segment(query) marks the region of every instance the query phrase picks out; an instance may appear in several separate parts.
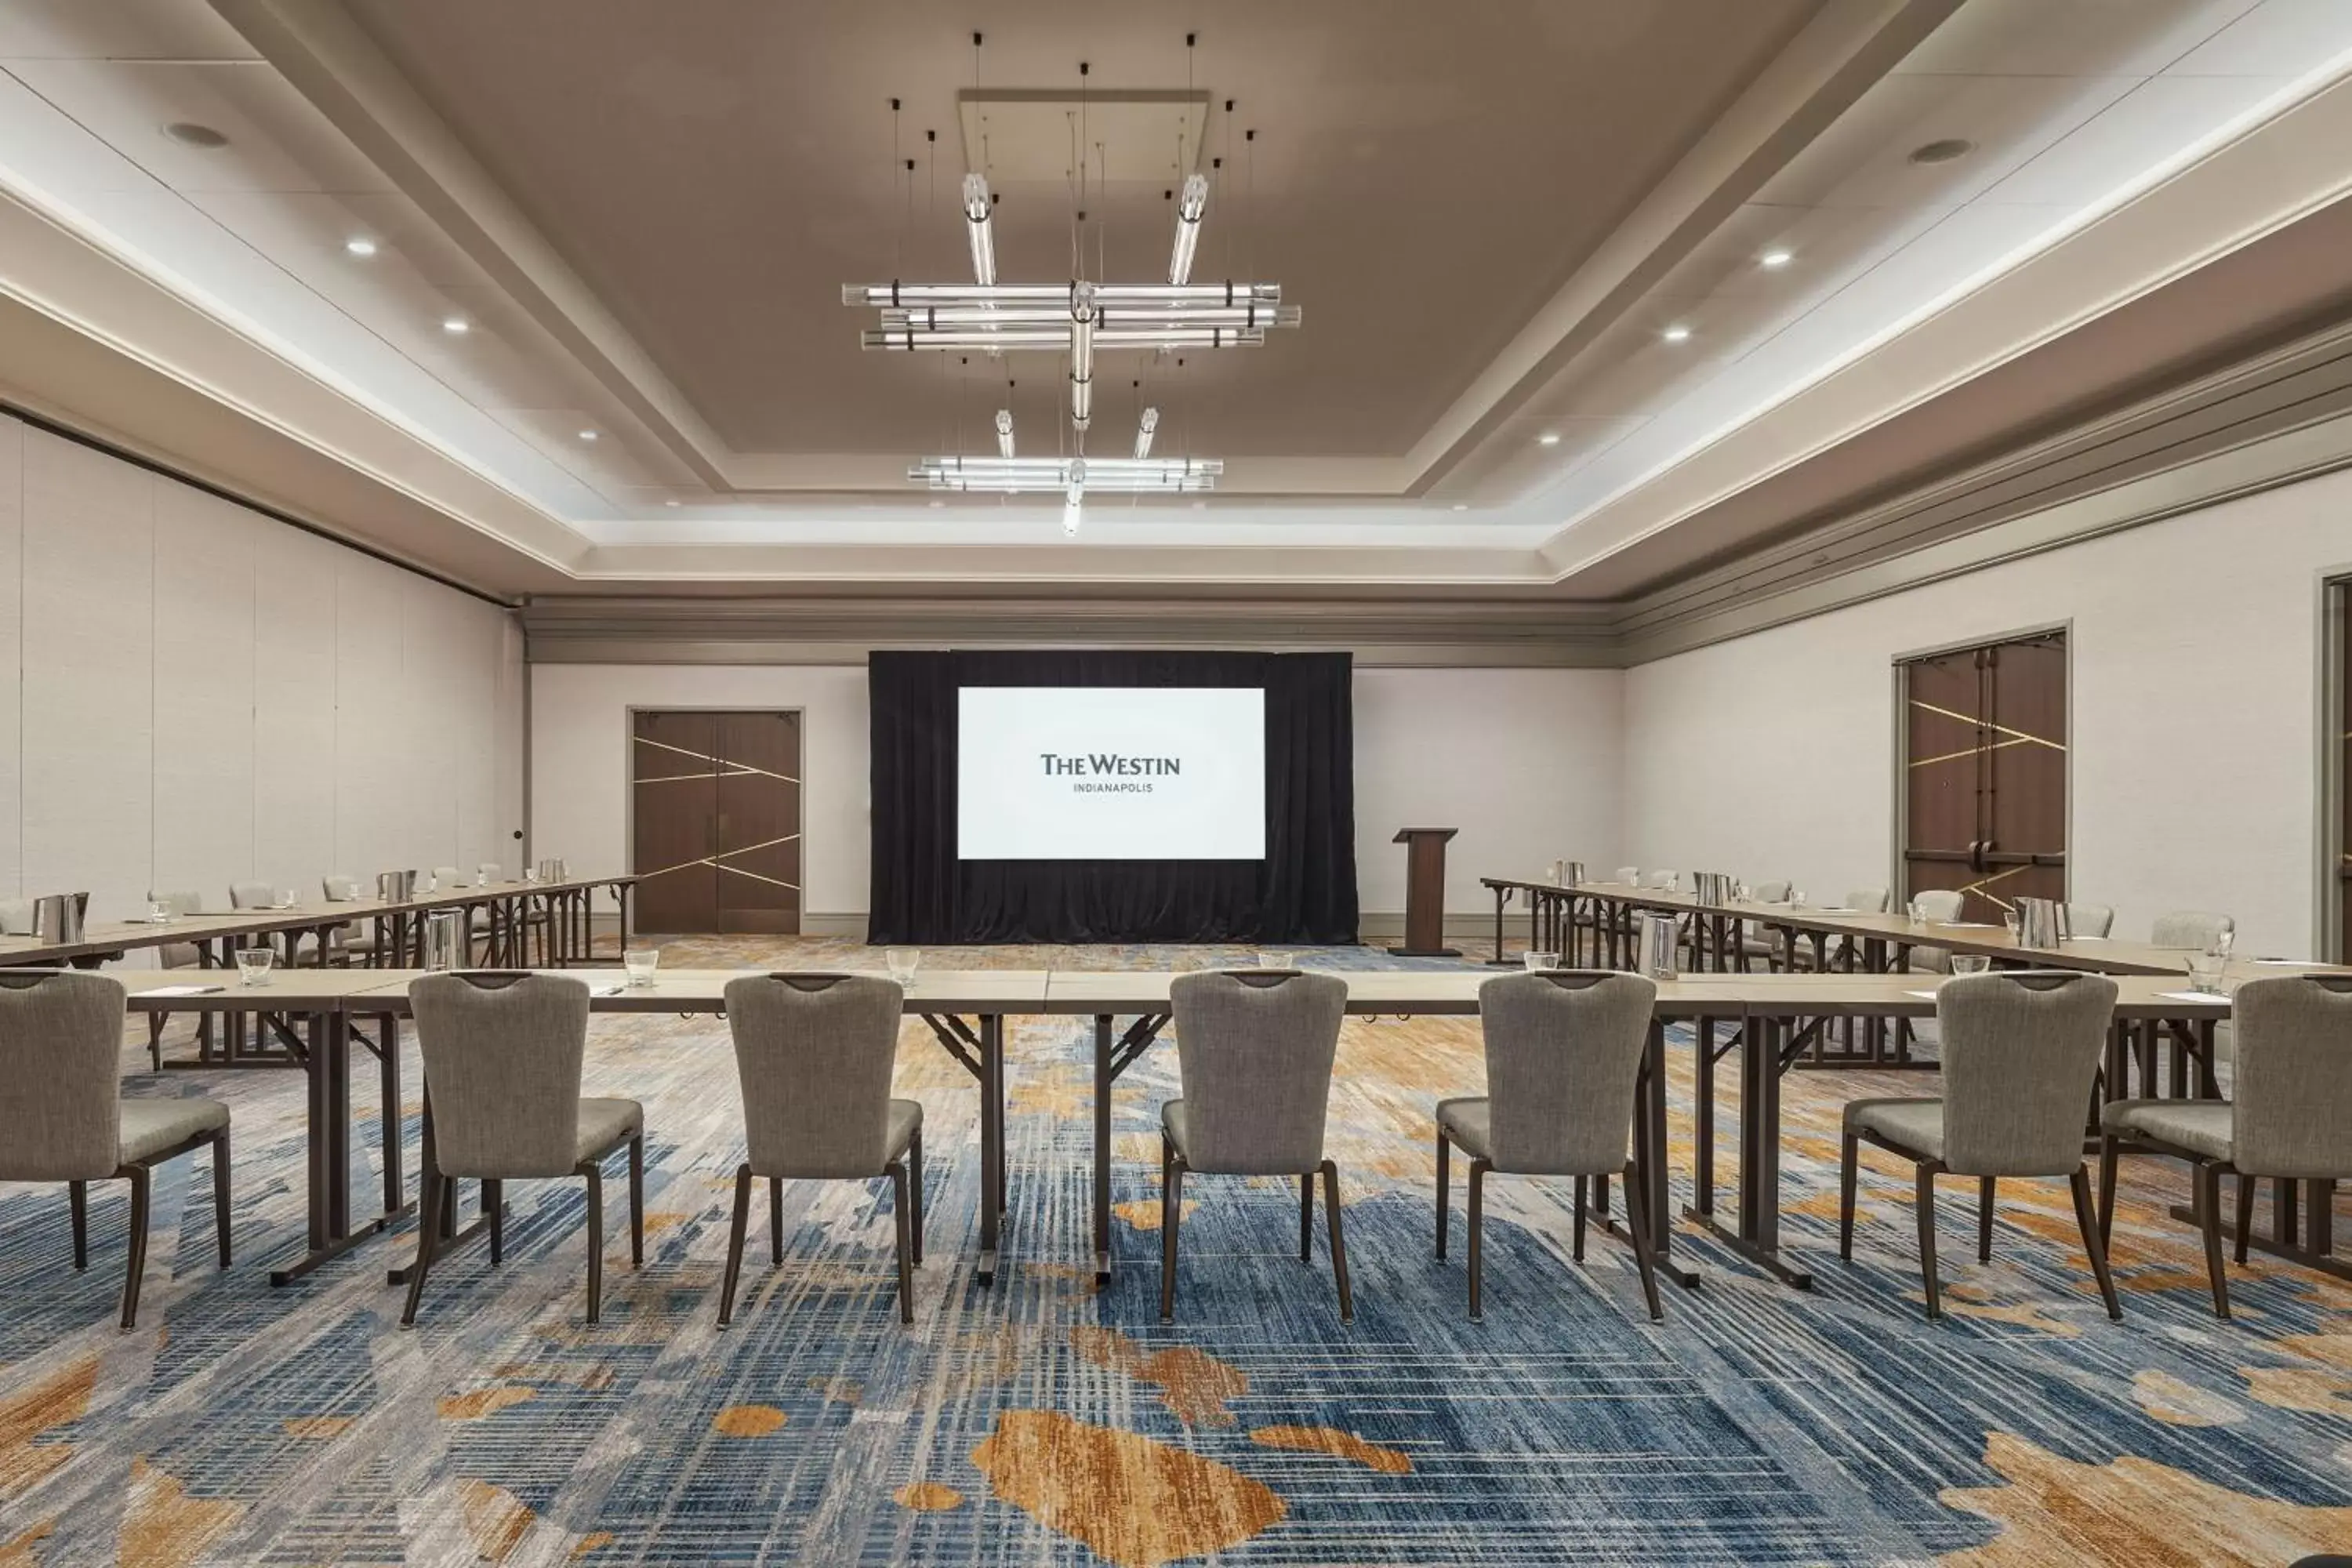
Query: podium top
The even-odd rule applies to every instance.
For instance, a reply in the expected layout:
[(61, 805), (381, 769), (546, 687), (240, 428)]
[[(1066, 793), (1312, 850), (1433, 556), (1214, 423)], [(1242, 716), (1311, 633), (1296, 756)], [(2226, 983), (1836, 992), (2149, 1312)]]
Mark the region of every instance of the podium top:
[(1434, 837), (1442, 842), (1449, 840), (1458, 834), (1459, 829), (1452, 827), (1409, 827), (1400, 829), (1392, 839), (1393, 843), (1406, 843), (1417, 837)]

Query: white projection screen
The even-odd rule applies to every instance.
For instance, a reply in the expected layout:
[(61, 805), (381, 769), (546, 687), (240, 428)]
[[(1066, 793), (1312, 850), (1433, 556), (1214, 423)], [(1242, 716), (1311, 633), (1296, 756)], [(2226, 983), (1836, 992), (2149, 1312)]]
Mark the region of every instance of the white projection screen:
[(964, 687), (958, 691), (958, 858), (963, 860), (1262, 860), (1265, 856), (1265, 691), (1256, 688)]

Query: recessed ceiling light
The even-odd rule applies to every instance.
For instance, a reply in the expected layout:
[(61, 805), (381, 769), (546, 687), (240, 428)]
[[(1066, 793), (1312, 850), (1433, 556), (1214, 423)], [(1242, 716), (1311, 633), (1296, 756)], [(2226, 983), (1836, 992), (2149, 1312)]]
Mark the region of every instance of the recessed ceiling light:
[(675, 499), (665, 500), (664, 505), (667, 508), (677, 509), (681, 505), (680, 501)]
[(1454, 503), (1451, 510), (1457, 512), (1466, 511), (1467, 508), (1466, 503)]
[(212, 126), (192, 121), (177, 121), (163, 127), (166, 134), (186, 145), (205, 150), (215, 150), (227, 145), (230, 138)]
[(1959, 159), (1974, 150), (1976, 144), (1964, 139), (1948, 138), (1929, 142), (1916, 148), (1908, 154), (1908, 161), (1915, 164), (1938, 164)]
[(470, 331), (470, 322), (465, 318), (453, 316), (445, 319), (441, 324), (444, 331), (452, 335), (463, 335)]
[(347, 253), (356, 258), (370, 258), (377, 254), (379, 247), (374, 239), (364, 237), (354, 237), (346, 240), (344, 247)]
[(937, 510), (944, 508), (944, 500), (937, 499), (932, 499), (927, 503), (929, 509)]
[(599, 439), (599, 433), (593, 429), (583, 429), (578, 432), (578, 438), (584, 443), (593, 443)]
[(1538, 445), (1549, 447), (1557, 446), (1562, 438), (1557, 432), (1546, 432), (1539, 435), (1537, 438)]
[(1664, 340), (1670, 342), (1680, 342), (1691, 338), (1691, 330), (1688, 326), (1677, 323), (1665, 328), (1661, 334)]
[(1207, 503), (1203, 500), (1196, 500), (1192, 502), (1192, 509), (1195, 510), (1205, 510)]
[(1763, 253), (1759, 259), (1760, 265), (1768, 268), (1779, 268), (1787, 266), (1792, 259), (1792, 254), (1788, 250), (1776, 248)]

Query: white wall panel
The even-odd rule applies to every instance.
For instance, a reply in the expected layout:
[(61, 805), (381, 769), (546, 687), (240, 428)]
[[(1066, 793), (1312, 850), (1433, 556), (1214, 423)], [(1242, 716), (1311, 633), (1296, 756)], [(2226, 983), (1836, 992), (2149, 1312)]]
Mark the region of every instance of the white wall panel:
[(24, 426), (0, 416), (0, 894), (15, 894), (20, 890), (22, 875), (21, 655)]
[(0, 416), (0, 894), (89, 889), (97, 919), (141, 913), (149, 888), (187, 889), (222, 908), (230, 882), (260, 879), (315, 899), (323, 874), (479, 861), (520, 816), (520, 642), (504, 610), (150, 471)]
[(2116, 906), (2118, 935), (2143, 936), (2154, 916), (2169, 909), (2219, 909), (2237, 917), (2245, 950), (2313, 957), (2322, 869), (2318, 809), (2323, 578), (2352, 568), (2352, 475), (2332, 475), (1990, 569), (1633, 669), (1628, 684), (1627, 859), (1796, 880), (1810, 891), (1886, 883), (1894, 869), (1895, 656), (2053, 623), (2070, 626), (2073, 896)]
[(29, 428), (25, 431), (24, 520), (23, 714), (25, 884), (28, 891), (88, 889), (92, 918), (121, 918), (143, 911), (152, 865), (154, 644), (152, 484), (145, 472), (71, 442)]
[(253, 877), (256, 846), (255, 732), (256, 550), (262, 532), (278, 527), (251, 511), (188, 487), (148, 478), (154, 527), (154, 654), (153, 885), (162, 888), (206, 889), (208, 898), (225, 897), (227, 884)]

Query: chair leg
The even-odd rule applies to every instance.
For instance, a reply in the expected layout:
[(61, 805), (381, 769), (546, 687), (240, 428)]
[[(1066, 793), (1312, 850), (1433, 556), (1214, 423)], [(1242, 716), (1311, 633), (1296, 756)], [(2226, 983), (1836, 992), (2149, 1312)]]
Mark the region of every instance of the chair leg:
[(1627, 1196), (1628, 1226), (1635, 1253), (1638, 1269), (1650, 1317), (1653, 1321), (1662, 1321), (1664, 1315), (1655, 1278), (1647, 1194), (1635, 1180), (1633, 1168), (1629, 1162), (1622, 1177)]
[(583, 1161), (579, 1171), (586, 1184), (586, 1214), (588, 1251), (586, 1321), (593, 1325), (601, 1321), (601, 1300), (603, 1278), (604, 1226), (602, 1170), (594, 1161)]
[(2258, 1184), (2256, 1179), (2240, 1171), (2235, 1179), (2236, 1195), (2236, 1231), (2234, 1240), (2235, 1261), (2242, 1268), (2247, 1263), (2255, 1194)]
[(220, 1267), (226, 1270), (232, 1263), (230, 1198), (231, 1144), (229, 1133), (225, 1128), (213, 1142), (212, 1156), (217, 1254)]
[(2119, 1321), (2122, 1315), (2119, 1300), (2112, 1279), (2104, 1242), (2098, 1233), (2089, 1173), (2079, 1164), (2070, 1174), (2070, 1185), (2084, 1244), (2102, 1298), (2111, 1319)]
[(1996, 1189), (1996, 1177), (1985, 1176), (1979, 1178), (1979, 1259), (1980, 1263), (1989, 1263), (1990, 1259)]
[(1311, 1261), (1314, 1175), (1310, 1173), (1300, 1175), (1300, 1244), (1299, 1256), (1301, 1261)]
[(480, 1198), (484, 1215), (488, 1222), (490, 1262), (493, 1268), (501, 1267), (503, 1260), (503, 1221), (504, 1217), (503, 1184), (501, 1180), (487, 1178), (481, 1182)]
[(125, 1331), (134, 1329), (147, 1254), (152, 1190), (152, 1172), (146, 1168), (134, 1166), (124, 1170), (131, 1184), (131, 1202), (128, 1267), (122, 1301), (121, 1327)]
[(1574, 1207), (1572, 1226), (1572, 1258), (1580, 1264), (1585, 1258), (1589, 1177), (1580, 1175), (1574, 1179)]
[(772, 1264), (781, 1265), (783, 1259), (783, 1239), (782, 1230), (782, 1184), (781, 1178), (771, 1177), (769, 1181), (768, 1202), (772, 1247)]
[(418, 1215), (418, 1253), (411, 1270), (409, 1289), (401, 1321), (403, 1328), (414, 1327), (429, 1267), (432, 1262), (447, 1180), (429, 1154), (423, 1163)]
[(1163, 1248), (1163, 1274), (1160, 1319), (1163, 1324), (1172, 1323), (1179, 1246), (1178, 1231), (1181, 1216), (1181, 1193), (1183, 1167), (1175, 1156), (1171, 1146), (1163, 1135), (1162, 1243)]
[(163, 1071), (162, 1040), (166, 1022), (166, 1016), (161, 1013), (150, 1014), (149, 1048), (153, 1070), (159, 1072)]
[(752, 1174), (748, 1163), (738, 1166), (728, 1257), (722, 1280), (718, 1322), (722, 1329), (731, 1321), (732, 1308), (740, 1271), (750, 1210)]
[(910, 1246), (911, 1231), (906, 1168), (902, 1163), (894, 1161), (887, 1168), (893, 1188), (900, 1316), (903, 1324), (913, 1323), (913, 1285)]
[(1441, 1129), (1436, 1137), (1435, 1242), (1435, 1257), (1442, 1261), (1447, 1258), (1450, 1215), (1450, 1141)]
[(1925, 1286), (1927, 1314), (1931, 1321), (1941, 1319), (1939, 1281), (1937, 1277), (1934, 1215), (1936, 1163), (1928, 1162), (1917, 1165), (1916, 1200), (1921, 1266)]
[(907, 1160), (908, 1171), (910, 1219), (912, 1229), (911, 1257), (914, 1264), (919, 1266), (923, 1260), (924, 1205), (922, 1142), (919, 1128), (911, 1132)]
[(1851, 1262), (1858, 1163), (1858, 1139), (1853, 1133), (1845, 1133), (1842, 1141), (1840, 1184), (1840, 1256), (1843, 1260)]
[(2231, 1316), (2220, 1227), (2220, 1163), (2209, 1161), (2200, 1163), (2194, 1169), (2195, 1207), (2202, 1234), (2213, 1305), (2217, 1318), (2227, 1321)]
[(76, 1270), (86, 1269), (88, 1261), (87, 1181), (72, 1181), (68, 1184), (74, 1261)]
[(632, 1268), (641, 1271), (644, 1267), (644, 1137), (641, 1133), (628, 1142), (628, 1161)]
[(2100, 1141), (2100, 1159), (2097, 1193), (2099, 1231), (2103, 1245), (2111, 1239), (2116, 1194), (2118, 1146), (2116, 1139), (2111, 1135), (2103, 1135)]
[(1483, 1158), (1473, 1158), (1468, 1169), (1466, 1228), (1467, 1234), (1468, 1319), (1473, 1321), (1483, 1321), (1482, 1291), (1483, 1277), (1483, 1182), (1490, 1163)]
[(1325, 1185), (1325, 1205), (1329, 1244), (1342, 1323), (1352, 1324), (1352, 1299), (1342, 1232), (1341, 1205), (1335, 1163), (1326, 1159), (1320, 1165)]

